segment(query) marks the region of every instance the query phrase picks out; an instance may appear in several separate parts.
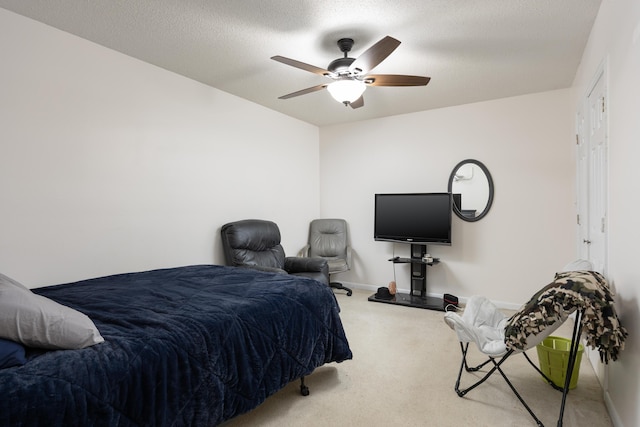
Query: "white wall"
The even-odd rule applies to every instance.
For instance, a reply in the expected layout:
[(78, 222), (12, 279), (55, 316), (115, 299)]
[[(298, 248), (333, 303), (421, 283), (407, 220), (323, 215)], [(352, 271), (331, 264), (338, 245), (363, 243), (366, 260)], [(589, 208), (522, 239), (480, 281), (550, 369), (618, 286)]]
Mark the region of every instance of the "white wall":
[(309, 221), (319, 214), (319, 135), (318, 128), (264, 108), (7, 11), (0, 8), (0, 271), (32, 287), (115, 273), (198, 263), (223, 263), (218, 228), (226, 222), (251, 217), (270, 219), (279, 223), (286, 252), (294, 253), (306, 242)]
[(609, 236), (609, 279), (616, 293), (616, 307), (622, 323), (629, 333), (625, 348), (618, 361), (609, 364), (606, 396), (610, 412), (616, 426), (634, 427), (640, 425), (640, 381), (638, 373), (640, 369), (640, 271), (637, 266), (637, 248), (640, 237), (637, 215), (640, 204), (640, 195), (635, 177), (640, 157), (640, 123), (638, 116), (640, 108), (640, 4), (637, 0), (604, 0), (594, 26), (574, 83), (573, 109), (577, 110), (602, 63), (607, 70), (609, 94), (608, 104), (609, 124), (609, 202), (608, 216)]
[[(427, 292), (441, 295), (446, 292), (463, 297), (480, 294), (515, 307), (525, 302), (537, 290), (551, 281), (554, 273), (574, 257), (574, 181), (575, 173), (573, 124), (569, 90), (555, 91), (330, 127), (321, 128), (321, 212), (324, 217), (343, 217), (349, 222), (353, 248), (356, 254), (354, 270), (340, 275), (340, 280), (357, 284), (385, 286), (394, 278), (394, 265), (387, 261), (393, 254), (394, 244), (373, 241), (373, 202), (375, 193), (392, 192), (428, 192), (447, 191), (448, 178), (455, 165), (463, 159), (473, 158), (485, 163), (495, 183), (494, 203), (487, 216), (478, 222), (468, 223), (454, 217), (452, 246), (429, 246), (428, 251), (443, 262), (427, 271)], [(396, 280), (400, 288), (409, 289), (408, 266), (396, 265)], [(396, 254), (408, 256), (408, 244), (395, 244)]]

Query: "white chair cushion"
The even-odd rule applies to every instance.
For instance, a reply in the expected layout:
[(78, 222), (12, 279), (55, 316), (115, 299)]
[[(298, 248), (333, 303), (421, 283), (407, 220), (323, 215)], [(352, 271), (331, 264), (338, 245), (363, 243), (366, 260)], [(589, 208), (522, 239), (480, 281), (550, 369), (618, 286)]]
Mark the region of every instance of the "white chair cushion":
[(452, 311), (445, 313), (445, 322), (457, 333), (458, 337), (461, 342), (474, 342), (482, 352), (491, 357), (499, 357), (505, 354), (507, 351), (504, 339), (505, 326), (508, 319), (506, 315), (500, 311), (491, 301), (484, 297), (480, 296), (472, 296), (468, 300), (462, 316)]

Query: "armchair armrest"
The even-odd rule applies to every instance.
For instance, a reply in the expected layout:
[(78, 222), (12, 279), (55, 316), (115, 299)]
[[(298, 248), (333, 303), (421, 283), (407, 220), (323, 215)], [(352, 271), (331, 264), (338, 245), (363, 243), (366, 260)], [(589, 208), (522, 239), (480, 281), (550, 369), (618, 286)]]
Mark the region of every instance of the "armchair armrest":
[(307, 244), (298, 252), (297, 257), (309, 257), (310, 244)]
[(284, 267), (286, 271), (292, 274), (299, 273), (312, 272), (316, 272), (325, 273), (328, 277), (328, 264), (326, 260), (321, 258), (290, 257), (286, 257)]

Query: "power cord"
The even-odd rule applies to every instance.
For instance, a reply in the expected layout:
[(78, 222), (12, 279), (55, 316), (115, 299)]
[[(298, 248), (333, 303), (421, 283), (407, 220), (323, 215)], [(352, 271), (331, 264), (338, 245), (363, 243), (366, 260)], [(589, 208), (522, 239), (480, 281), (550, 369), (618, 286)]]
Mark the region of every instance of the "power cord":
[(444, 307), (445, 311), (445, 312), (452, 311), (462, 311), (464, 310), (460, 307), (453, 304), (448, 304)]

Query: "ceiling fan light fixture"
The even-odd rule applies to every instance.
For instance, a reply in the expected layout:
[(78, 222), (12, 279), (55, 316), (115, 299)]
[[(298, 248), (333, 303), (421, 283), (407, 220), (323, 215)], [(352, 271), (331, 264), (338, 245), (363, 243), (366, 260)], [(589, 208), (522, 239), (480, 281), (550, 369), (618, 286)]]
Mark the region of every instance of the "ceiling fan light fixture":
[(359, 80), (346, 79), (344, 80), (339, 80), (329, 84), (327, 89), (333, 98), (337, 101), (346, 105), (355, 101), (360, 98), (366, 89), (366, 86), (364, 82)]

